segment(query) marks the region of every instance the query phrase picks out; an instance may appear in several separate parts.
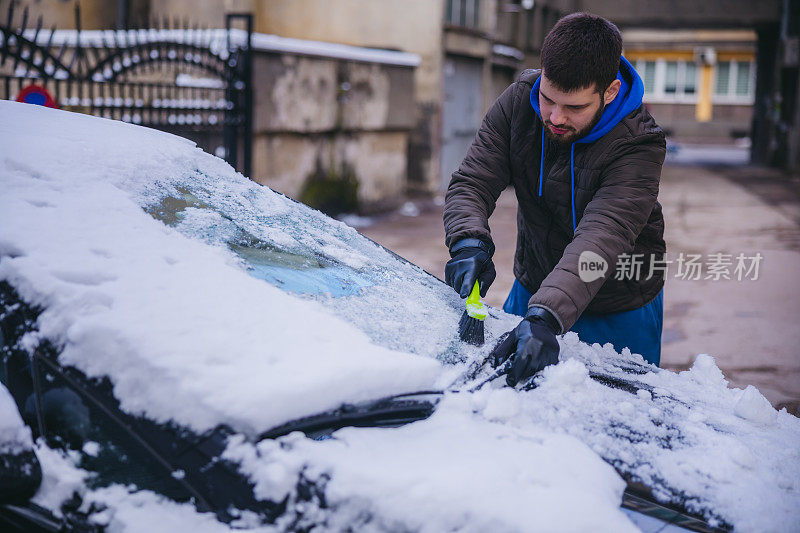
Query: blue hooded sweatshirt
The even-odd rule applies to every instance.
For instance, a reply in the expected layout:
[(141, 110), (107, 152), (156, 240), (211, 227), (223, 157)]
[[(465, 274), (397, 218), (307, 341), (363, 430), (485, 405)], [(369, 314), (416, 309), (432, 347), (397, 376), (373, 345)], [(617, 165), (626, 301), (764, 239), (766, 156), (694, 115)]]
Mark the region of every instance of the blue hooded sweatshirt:
[[(623, 118), (640, 107), (644, 93), (644, 87), (641, 78), (627, 59), (621, 56), (620, 67), (617, 78), (622, 83), (617, 95), (613, 101), (606, 106), (600, 119), (588, 134), (574, 142), (570, 148), (571, 202), (572, 208), (573, 230), (575, 232), (577, 224), (575, 209), (574, 146), (579, 143), (590, 143), (599, 139), (614, 128)], [(541, 76), (535, 81), (530, 94), (530, 103), (541, 121), (541, 113), (539, 103), (539, 89)], [(543, 124), (540, 162), (539, 185), (538, 195), (542, 197), (542, 188), (544, 180), (544, 162), (545, 140), (544, 126)], [(628, 80), (633, 80), (629, 84)]]

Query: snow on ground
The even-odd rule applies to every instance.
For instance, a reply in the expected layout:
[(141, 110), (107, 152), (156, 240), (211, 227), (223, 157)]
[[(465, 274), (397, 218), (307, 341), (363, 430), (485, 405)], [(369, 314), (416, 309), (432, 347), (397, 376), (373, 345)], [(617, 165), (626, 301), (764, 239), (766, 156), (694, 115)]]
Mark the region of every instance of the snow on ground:
[(671, 143), (666, 156), (666, 162), (674, 164), (701, 165), (706, 164), (733, 165), (747, 165), (750, 161), (750, 151), (748, 146), (740, 146), (734, 145), (728, 146), (679, 144)]
[[(246, 202), (266, 216), (288, 211), (288, 200), (237, 175), (229, 166), (178, 137), (117, 122), (10, 102), (0, 102), (0, 135), (4, 139), (0, 162), (0, 278), (9, 281), (27, 302), (47, 308), (37, 322), (41, 335), (64, 347), (59, 360), (92, 376), (109, 375), (124, 411), (146, 414), (157, 422), (171, 420), (201, 431), (225, 422), (252, 435), (286, 421), (351, 402), (432, 387), (441, 367), (433, 360), (376, 346), (366, 335), (317, 303), (296, 297), (250, 276), (229, 250), (194, 240), (150, 217), (140, 206), (143, 199), (187, 176), (203, 174), (209, 183), (226, 183), (225, 202)], [(323, 237), (307, 236), (312, 242), (325, 244)]]

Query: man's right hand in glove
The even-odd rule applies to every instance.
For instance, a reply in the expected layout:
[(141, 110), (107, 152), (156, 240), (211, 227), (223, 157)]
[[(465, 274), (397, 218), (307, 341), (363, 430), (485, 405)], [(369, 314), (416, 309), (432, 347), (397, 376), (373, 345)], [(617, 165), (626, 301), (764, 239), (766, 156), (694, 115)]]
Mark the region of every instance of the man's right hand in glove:
[(489, 245), (480, 239), (472, 238), (465, 238), (455, 243), (450, 250), (451, 259), (445, 266), (445, 282), (457, 291), (461, 298), (468, 298), (476, 280), (479, 282), (481, 296), (485, 296), (488, 289), (495, 279), (496, 273), (491, 257), (493, 251)]
[(560, 326), (555, 316), (545, 309), (540, 307), (531, 307), (526, 316), (515, 329), (511, 331), (499, 342), (490, 355), (490, 361), (495, 368), (510, 360), (510, 366), (507, 372), (506, 380), (509, 386), (515, 386), (520, 382), (532, 376), (547, 366), (557, 363), (560, 350), (556, 335), (560, 330)]

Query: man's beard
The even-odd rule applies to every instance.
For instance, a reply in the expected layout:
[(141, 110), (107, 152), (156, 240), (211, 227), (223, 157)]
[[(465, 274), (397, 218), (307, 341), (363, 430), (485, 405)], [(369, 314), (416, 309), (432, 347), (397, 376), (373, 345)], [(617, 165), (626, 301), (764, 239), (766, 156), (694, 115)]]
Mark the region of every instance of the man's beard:
[(605, 108), (605, 104), (601, 97), (601, 104), (599, 108), (588, 125), (579, 131), (575, 132), (574, 128), (567, 128), (569, 131), (563, 134), (554, 134), (550, 128), (554, 125), (549, 121), (545, 121), (546, 127), (544, 129), (549, 138), (561, 144), (570, 144), (582, 138), (588, 134), (601, 119)]

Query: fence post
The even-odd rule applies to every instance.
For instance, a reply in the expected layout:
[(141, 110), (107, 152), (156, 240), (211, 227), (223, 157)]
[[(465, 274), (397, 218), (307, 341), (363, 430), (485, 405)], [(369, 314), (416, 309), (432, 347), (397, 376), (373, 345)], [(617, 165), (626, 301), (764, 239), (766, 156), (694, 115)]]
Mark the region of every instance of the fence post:
[[(245, 176), (251, 177), (252, 165), (253, 107), (252, 80), (252, 42), (253, 16), (249, 13), (228, 13), (226, 17), (226, 27), (229, 51), (236, 49), (236, 57), (230, 56), (228, 60), (229, 75), (230, 101), (234, 102), (235, 110), (234, 117), (230, 117), (232, 123), (230, 128), (226, 127), (226, 150), (230, 158), (229, 162), (235, 167), (238, 160), (238, 144), (237, 139), (240, 133), (242, 137), (242, 171)], [(244, 21), (246, 34), (244, 43), (235, 48), (231, 44), (231, 31), (233, 23), (236, 19)], [(234, 61), (233, 66), (230, 59)]]

